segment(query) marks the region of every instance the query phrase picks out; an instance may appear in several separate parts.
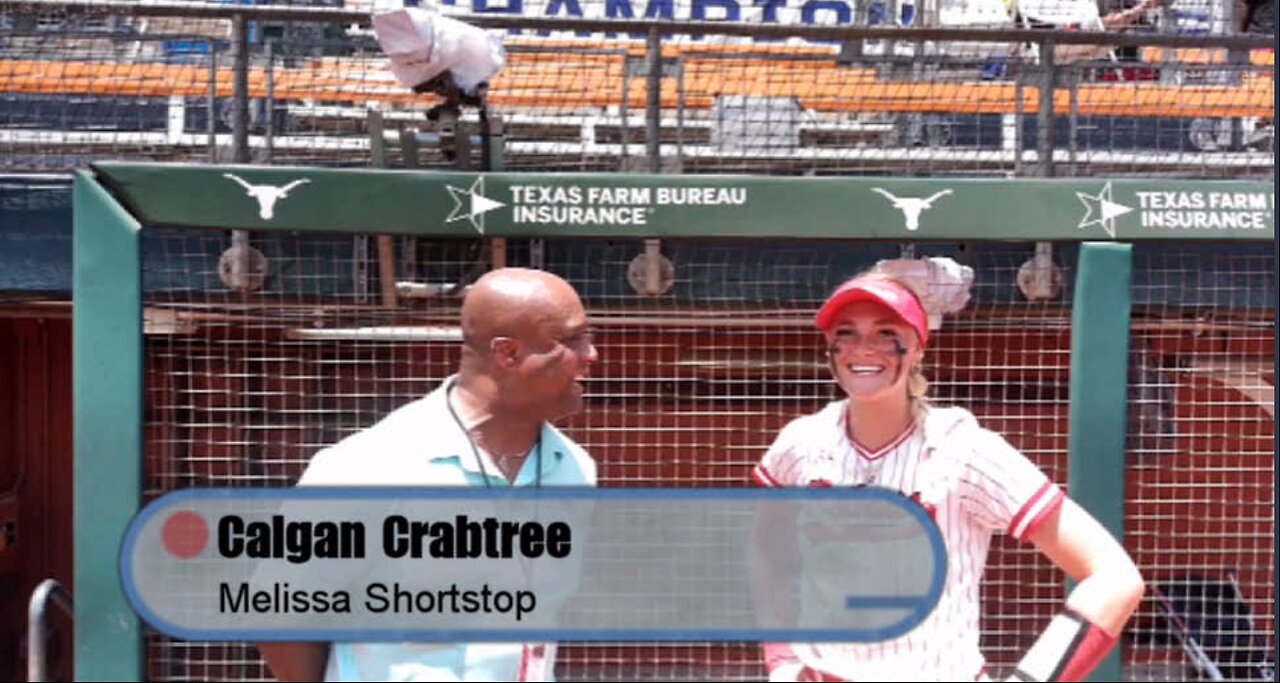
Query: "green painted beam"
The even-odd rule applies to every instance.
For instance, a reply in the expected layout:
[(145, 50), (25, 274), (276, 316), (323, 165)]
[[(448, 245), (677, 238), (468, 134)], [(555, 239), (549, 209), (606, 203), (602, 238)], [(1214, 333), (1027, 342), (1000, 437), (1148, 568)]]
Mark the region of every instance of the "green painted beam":
[[(1070, 380), (1068, 484), (1072, 498), (1093, 515), (1118, 539), (1124, 540), (1125, 464), (1125, 439), (1127, 428), (1128, 373), (1131, 296), (1132, 246), (1125, 244), (1084, 243), (1080, 247), (1072, 325)], [(1095, 671), (1090, 681), (1121, 681), (1121, 654), (1118, 647)]]
[(73, 197), (74, 271), (73, 275), (74, 497), (74, 536), (75, 680), (138, 681), (142, 679), (142, 653), (138, 619), (126, 600), (120, 579), (118, 557), (127, 526), (140, 507), (143, 442), (143, 377), (140, 226), (88, 172), (80, 171), (75, 178)]
[(1274, 188), (1264, 182), (1144, 179), (1034, 179), (838, 177), (805, 178), (708, 175), (480, 173), (397, 170), (103, 163), (94, 167), (139, 220), (149, 225), (225, 229), (330, 231), (469, 237), (525, 237), (596, 236), (612, 238), (719, 237), (914, 240), (1007, 240), (1046, 241), (1180, 239), (1274, 239)]

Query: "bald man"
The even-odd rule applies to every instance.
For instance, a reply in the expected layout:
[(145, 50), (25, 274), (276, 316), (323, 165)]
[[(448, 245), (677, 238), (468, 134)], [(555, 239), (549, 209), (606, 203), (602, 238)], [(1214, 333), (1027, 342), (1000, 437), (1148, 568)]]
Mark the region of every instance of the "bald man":
[[(459, 370), (430, 394), (396, 410), (375, 425), (319, 452), (308, 465), (299, 486), (484, 486), (596, 485), (596, 465), (586, 452), (549, 423), (582, 408), (582, 381), (598, 357), (581, 301), (571, 285), (555, 275), (535, 270), (509, 268), (492, 271), (475, 282), (464, 301), (461, 314), (463, 345)], [(259, 648), (276, 678), (282, 681), (462, 681), (549, 681), (555, 661), (555, 644), (458, 643), (260, 643)]]

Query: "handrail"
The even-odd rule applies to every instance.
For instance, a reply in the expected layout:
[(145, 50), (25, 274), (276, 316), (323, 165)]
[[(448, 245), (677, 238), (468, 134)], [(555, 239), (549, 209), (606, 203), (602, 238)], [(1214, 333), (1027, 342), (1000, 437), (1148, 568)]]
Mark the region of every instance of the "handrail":
[(71, 594), (55, 579), (47, 578), (39, 584), (33, 592), (29, 603), (28, 624), (28, 681), (41, 682), (48, 680), (45, 644), (45, 623), (46, 609), (50, 599), (69, 615), (73, 615), (73, 604)]
[[(486, 29), (511, 29), (632, 33), (702, 34), (781, 38), (792, 37), (828, 41), (881, 39), (907, 42), (945, 40), (986, 42), (1051, 43), (1059, 45), (1090, 45), (1194, 47), (1222, 47), (1242, 50), (1271, 48), (1275, 39), (1256, 35), (1182, 35), (1132, 33), (1109, 31), (1076, 31), (1036, 29), (872, 26), (848, 25), (837, 26), (797, 25), (766, 23), (701, 21), (674, 21), (662, 19), (598, 19), (500, 14), (478, 14), (467, 17), (467, 22)], [(164, 0), (142, 3), (123, 0), (49, 0), (37, 4), (41, 10), (69, 14), (195, 17), (229, 19), (240, 15), (250, 21), (297, 21), (330, 22), (366, 26), (371, 22), (371, 12), (351, 9), (270, 5), (226, 5)], [(29, 0), (0, 0), (0, 7), (30, 12), (34, 4)]]

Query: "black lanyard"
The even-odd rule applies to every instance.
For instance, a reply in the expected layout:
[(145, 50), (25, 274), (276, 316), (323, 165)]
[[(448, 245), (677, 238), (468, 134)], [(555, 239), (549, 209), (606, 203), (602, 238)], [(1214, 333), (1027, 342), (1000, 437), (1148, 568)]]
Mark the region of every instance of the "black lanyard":
[[(446, 389), (445, 404), (452, 418), (468, 441), (475, 460), (484, 481), (486, 488), (491, 488), (492, 484), (476, 443), (454, 409), (450, 399), (451, 393), (456, 383), (451, 381)], [(540, 426), (538, 436), (535, 443), (536, 453), (536, 473), (535, 486), (540, 488), (542, 480), (542, 434)], [(517, 471), (509, 483), (514, 486), (514, 481), (520, 472)]]

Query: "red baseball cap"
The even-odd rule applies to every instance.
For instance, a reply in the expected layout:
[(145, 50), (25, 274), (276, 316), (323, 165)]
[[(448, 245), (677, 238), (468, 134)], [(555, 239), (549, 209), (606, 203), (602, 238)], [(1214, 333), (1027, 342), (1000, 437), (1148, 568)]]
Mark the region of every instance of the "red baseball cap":
[(922, 347), (928, 344), (928, 318), (923, 306), (915, 294), (907, 287), (889, 279), (864, 275), (848, 280), (839, 286), (820, 308), (815, 317), (816, 326), (825, 332), (829, 329), (838, 313), (847, 306), (860, 301), (872, 301), (880, 304), (891, 310), (918, 334)]

